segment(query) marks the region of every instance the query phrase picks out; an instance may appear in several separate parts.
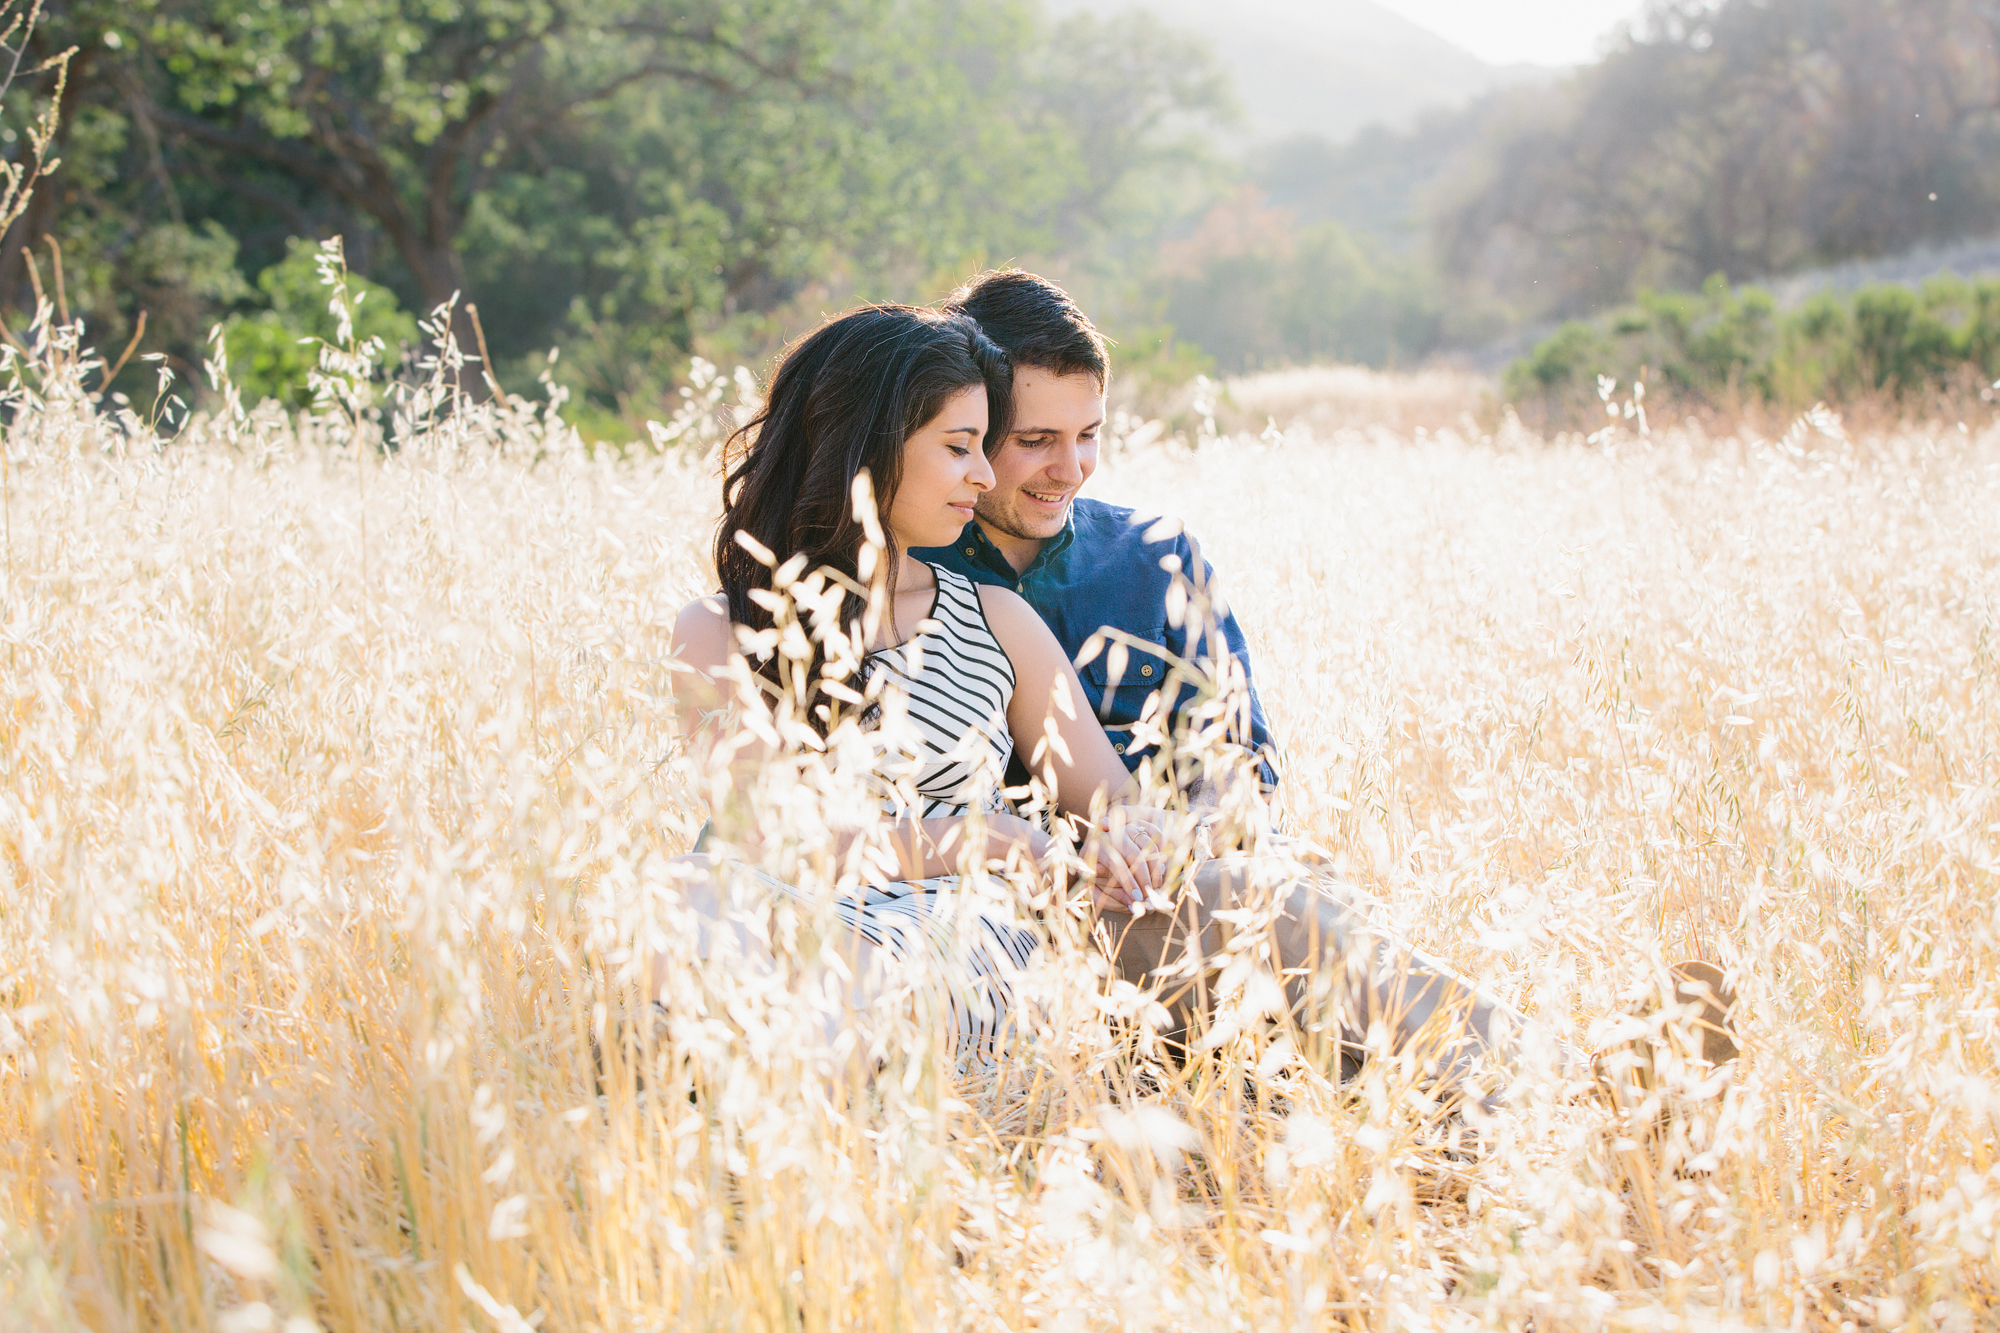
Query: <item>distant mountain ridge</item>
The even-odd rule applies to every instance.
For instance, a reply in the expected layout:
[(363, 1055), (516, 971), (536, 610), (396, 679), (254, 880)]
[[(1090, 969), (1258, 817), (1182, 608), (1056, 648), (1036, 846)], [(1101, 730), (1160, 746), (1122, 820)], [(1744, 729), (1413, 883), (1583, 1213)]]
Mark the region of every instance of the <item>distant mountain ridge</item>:
[(1048, 10), (1058, 17), (1081, 12), (1105, 16), (1139, 9), (1205, 40), (1235, 81), (1253, 139), (1268, 140), (1306, 132), (1342, 141), (1372, 123), (1405, 128), (1427, 109), (1457, 107), (1495, 88), (1552, 78), (1560, 71), (1533, 65), (1494, 66), (1429, 31), (1367, 0), (1050, 0)]

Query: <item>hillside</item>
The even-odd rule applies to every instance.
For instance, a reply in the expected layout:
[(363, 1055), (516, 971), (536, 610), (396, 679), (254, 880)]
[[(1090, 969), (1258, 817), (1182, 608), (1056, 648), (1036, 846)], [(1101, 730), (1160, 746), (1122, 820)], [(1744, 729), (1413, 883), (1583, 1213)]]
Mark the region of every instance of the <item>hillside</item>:
[(1307, 132), (1342, 140), (1370, 123), (1406, 127), (1424, 110), (1458, 105), (1494, 88), (1546, 78), (1553, 72), (1536, 66), (1494, 66), (1367, 0), (1245, 0), (1229, 5), (1193, 0), (1050, 0), (1048, 8), (1056, 17), (1079, 12), (1110, 14), (1139, 8), (1205, 39), (1234, 78), (1244, 105), (1249, 135), (1260, 140)]

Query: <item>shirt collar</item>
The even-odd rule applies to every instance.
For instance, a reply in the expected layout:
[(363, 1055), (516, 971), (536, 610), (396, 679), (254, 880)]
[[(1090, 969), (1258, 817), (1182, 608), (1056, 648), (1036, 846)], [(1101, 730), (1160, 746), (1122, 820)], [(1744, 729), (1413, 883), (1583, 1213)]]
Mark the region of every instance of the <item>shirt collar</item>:
[(1016, 573), (1008, 559), (982, 530), (976, 520), (968, 523), (961, 535), (961, 544), (966, 550), (966, 554), (994, 572), (1005, 576), (1014, 586), (1035, 574), (1059, 558), (1075, 541), (1074, 503), (1072, 503), (1061, 530), (1043, 543), (1027, 569)]

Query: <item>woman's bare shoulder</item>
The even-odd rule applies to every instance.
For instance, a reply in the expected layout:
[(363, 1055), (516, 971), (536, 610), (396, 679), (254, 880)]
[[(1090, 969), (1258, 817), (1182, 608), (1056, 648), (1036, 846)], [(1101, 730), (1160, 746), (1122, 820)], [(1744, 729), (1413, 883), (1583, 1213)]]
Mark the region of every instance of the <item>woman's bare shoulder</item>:
[(676, 616), (672, 642), (673, 655), (688, 665), (708, 673), (725, 665), (731, 653), (731, 636), (726, 599), (719, 593), (691, 601)]
[(997, 585), (976, 584), (975, 589), (988, 622), (997, 635), (1003, 636), (1023, 625), (1029, 620), (1040, 625), (1040, 619), (1027, 602), (1012, 590)]
[(1012, 590), (994, 585), (979, 585), (978, 592), (988, 624), (1004, 650), (1020, 665), (1024, 659), (1066, 659), (1049, 628), (1032, 606)]

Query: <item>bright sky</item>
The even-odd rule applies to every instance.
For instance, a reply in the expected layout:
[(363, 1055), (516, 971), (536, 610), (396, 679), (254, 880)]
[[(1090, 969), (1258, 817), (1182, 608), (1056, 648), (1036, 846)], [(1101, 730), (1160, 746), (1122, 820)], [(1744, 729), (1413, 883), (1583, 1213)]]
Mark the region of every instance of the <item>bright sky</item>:
[(1644, 0), (1375, 0), (1381, 6), (1440, 35), (1483, 60), (1498, 64), (1524, 62), (1548, 65), (1580, 64), (1596, 59), (1606, 33), (1642, 12)]

